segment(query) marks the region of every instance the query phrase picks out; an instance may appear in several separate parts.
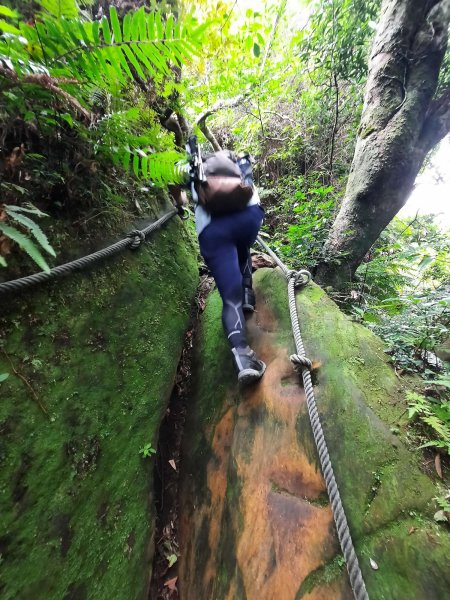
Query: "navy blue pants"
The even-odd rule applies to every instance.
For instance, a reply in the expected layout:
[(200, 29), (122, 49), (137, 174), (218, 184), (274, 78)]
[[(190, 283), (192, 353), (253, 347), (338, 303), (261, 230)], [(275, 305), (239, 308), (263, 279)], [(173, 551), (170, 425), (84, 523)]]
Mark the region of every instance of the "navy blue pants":
[(223, 302), (222, 321), (227, 336), (232, 347), (238, 348), (248, 346), (245, 329), (245, 322), (242, 308), (243, 302), (243, 288), (252, 286), (252, 276), (250, 252), (250, 248), (254, 243), (263, 220), (264, 211), (260, 205), (252, 205), (240, 211), (217, 217), (213, 216), (211, 222), (200, 234), (199, 241), (201, 253), (214, 278)]

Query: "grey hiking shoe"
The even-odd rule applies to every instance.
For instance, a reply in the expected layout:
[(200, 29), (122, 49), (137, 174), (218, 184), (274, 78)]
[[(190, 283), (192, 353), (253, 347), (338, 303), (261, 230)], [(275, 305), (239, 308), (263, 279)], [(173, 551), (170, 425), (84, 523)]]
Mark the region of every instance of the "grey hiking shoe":
[(238, 374), (238, 382), (243, 385), (247, 385), (258, 381), (263, 375), (266, 369), (265, 363), (257, 358), (255, 352), (248, 346), (245, 348), (234, 348), (232, 349), (234, 364)]
[(244, 287), (244, 292), (243, 311), (246, 312), (255, 312), (256, 302), (255, 294), (253, 289), (248, 287)]

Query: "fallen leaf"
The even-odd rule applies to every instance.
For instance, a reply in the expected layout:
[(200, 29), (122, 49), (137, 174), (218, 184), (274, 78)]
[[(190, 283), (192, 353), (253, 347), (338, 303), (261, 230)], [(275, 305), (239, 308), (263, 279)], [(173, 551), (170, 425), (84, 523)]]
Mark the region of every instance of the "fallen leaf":
[(370, 564), (373, 570), (378, 570), (379, 568), (377, 563), (371, 558), (369, 559), (370, 563)]
[(438, 475), (442, 480), (443, 478), (443, 476), (441, 462), (441, 458), (439, 453), (436, 453), (435, 458), (435, 468)]
[(164, 586), (173, 591), (177, 591), (176, 584), (178, 578), (177, 576), (169, 580), (164, 583)]
[(175, 471), (177, 470), (176, 467), (175, 461), (172, 459), (168, 461), (170, 465)]
[(408, 532), (409, 535), (413, 534), (417, 529), (416, 527), (411, 527)]
[(167, 557), (168, 562), (168, 566), (169, 568), (173, 566), (177, 561), (178, 558), (176, 554), (172, 553), (171, 555)]

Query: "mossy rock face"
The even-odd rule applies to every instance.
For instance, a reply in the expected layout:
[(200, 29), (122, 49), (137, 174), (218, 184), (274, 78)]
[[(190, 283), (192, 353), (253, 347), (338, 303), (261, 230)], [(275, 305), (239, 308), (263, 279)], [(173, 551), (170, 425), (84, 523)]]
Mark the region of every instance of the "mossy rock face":
[[(216, 292), (209, 299), (199, 334), (195, 390), (186, 431), (182, 499), (180, 578), (181, 599), (201, 598), (207, 600), (254, 600), (346, 599), (352, 597), (336, 536), (314, 445), (302, 389), (287, 358), (294, 350), (288, 307), (286, 281), (277, 270), (261, 269), (254, 275), (259, 311), (248, 321), (251, 343), (268, 366), (263, 380), (254, 388), (238, 391), (220, 321), (221, 302)], [(335, 474), (370, 597), (376, 600), (439, 600), (449, 597), (450, 577), (448, 566), (450, 535), (433, 521), (435, 486), (421, 470), (419, 453), (407, 448), (401, 436), (392, 434), (390, 426), (400, 418), (405, 408), (405, 383), (396, 377), (379, 341), (371, 332), (347, 318), (317, 285), (312, 284), (297, 293), (297, 304), (306, 353), (321, 364), (313, 376), (317, 402)], [(371, 568), (370, 559), (378, 564), (378, 571)]]
[(92, 269), (28, 291), (15, 298), (8, 297), (2, 309), (0, 327), (4, 352), (0, 351), (0, 372), (11, 373), (1, 385), (0, 422), (0, 594), (3, 600), (69, 600), (144, 599), (151, 571), (153, 518), (153, 460), (138, 453), (145, 444), (157, 445), (157, 432), (170, 395), (197, 284), (197, 252), (192, 233), (175, 217), (135, 252), (126, 251)]

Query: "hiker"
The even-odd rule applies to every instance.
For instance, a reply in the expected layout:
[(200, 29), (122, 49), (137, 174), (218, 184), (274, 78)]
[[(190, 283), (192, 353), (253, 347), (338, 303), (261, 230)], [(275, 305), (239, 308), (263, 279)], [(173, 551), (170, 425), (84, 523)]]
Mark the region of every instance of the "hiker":
[[(237, 159), (230, 151), (220, 151), (200, 158), (200, 177), (198, 172), (191, 174), (191, 190), (194, 201), (196, 228), (201, 253), (215, 281), (223, 302), (222, 319), (224, 329), (231, 347), (234, 364), (238, 374), (238, 381), (242, 384), (249, 384), (260, 379), (265, 372), (266, 366), (249, 346), (246, 334), (244, 312), (252, 313), (255, 309), (255, 296), (252, 286), (252, 267), (250, 249), (255, 241), (263, 219), (264, 211), (261, 206), (259, 196), (253, 182), (251, 162), (248, 156)], [(186, 195), (181, 190), (181, 186), (171, 186), (170, 191), (178, 207), (182, 207), (187, 202)], [(234, 179), (234, 183), (229, 181), (235, 176), (240, 180)], [(195, 157), (196, 143), (192, 152)]]

